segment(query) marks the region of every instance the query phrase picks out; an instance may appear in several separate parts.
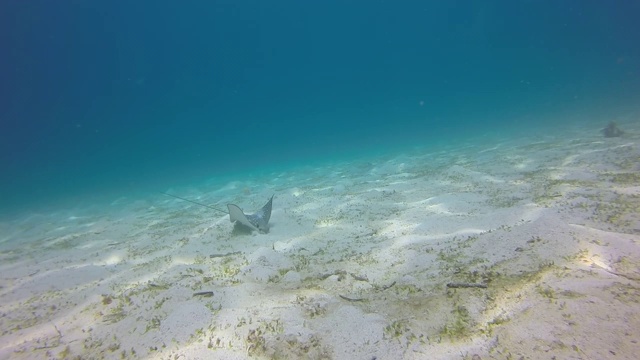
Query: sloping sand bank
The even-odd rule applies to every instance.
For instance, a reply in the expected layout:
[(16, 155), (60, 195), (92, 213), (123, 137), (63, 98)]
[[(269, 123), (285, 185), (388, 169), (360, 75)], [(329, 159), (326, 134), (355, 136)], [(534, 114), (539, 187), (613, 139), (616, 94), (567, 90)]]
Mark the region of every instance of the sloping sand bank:
[(248, 210), (257, 209), (275, 193), (270, 234), (251, 234), (235, 230), (226, 216), (158, 194), (141, 199), (120, 198), (106, 208), (64, 209), (52, 214), (36, 214), (0, 223), (0, 358), (222, 359), (270, 358), (285, 359), (472, 359), (552, 359), (635, 359), (640, 351), (640, 136), (604, 139), (594, 128), (532, 139), (511, 139), (482, 146), (477, 142), (435, 151), (420, 149), (391, 156), (292, 170), (249, 181), (168, 190), (181, 196), (220, 207), (231, 201)]

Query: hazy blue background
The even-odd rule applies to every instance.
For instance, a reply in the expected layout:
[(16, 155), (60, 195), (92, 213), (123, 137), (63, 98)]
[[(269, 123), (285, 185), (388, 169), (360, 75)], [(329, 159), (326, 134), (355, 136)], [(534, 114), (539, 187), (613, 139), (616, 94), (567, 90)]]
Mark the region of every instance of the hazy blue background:
[(539, 121), (556, 114), (577, 112), (602, 117), (604, 122), (616, 117), (616, 110), (640, 100), (640, 0), (499, 1), (377, 1), (373, 0), (273, 1), (164, 1), (4, 0), (0, 4), (0, 211), (12, 212), (21, 204), (37, 209), (46, 202), (98, 192), (154, 191), (195, 179), (346, 155), (410, 143), (423, 144), (465, 136), (476, 131), (544, 126)]

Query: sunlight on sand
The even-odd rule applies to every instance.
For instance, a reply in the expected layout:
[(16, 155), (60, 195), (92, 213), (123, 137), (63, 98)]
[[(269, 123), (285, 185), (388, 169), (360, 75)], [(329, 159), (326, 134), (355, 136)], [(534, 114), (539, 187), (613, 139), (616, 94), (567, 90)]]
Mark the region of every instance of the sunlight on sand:
[(540, 138), (505, 139), (497, 144), (469, 143), (459, 147), (411, 150), (406, 153), (279, 172), (245, 181), (217, 182), (213, 179), (200, 186), (176, 187), (169, 192), (207, 203), (225, 204), (230, 201), (250, 210), (275, 193), (270, 233), (261, 234), (233, 227), (228, 217), (195, 205), (154, 195), (144, 198), (118, 197), (103, 213), (76, 208), (0, 222), (0, 326), (0, 358), (25, 359), (56, 358), (188, 359), (199, 358), (278, 358), (282, 359), (569, 358), (634, 358), (638, 351), (640, 261), (639, 136), (602, 140), (595, 128)]

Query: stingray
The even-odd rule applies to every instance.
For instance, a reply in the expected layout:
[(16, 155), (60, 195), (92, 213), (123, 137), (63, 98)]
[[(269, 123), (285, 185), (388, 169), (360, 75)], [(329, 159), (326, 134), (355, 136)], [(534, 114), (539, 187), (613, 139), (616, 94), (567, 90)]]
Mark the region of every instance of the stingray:
[(269, 221), (271, 216), (273, 195), (271, 197), (265, 205), (259, 210), (252, 214), (245, 214), (241, 208), (234, 204), (227, 204), (228, 212), (223, 210), (219, 209), (200, 203), (180, 197), (166, 193), (162, 194), (169, 196), (214, 210), (222, 213), (229, 214), (231, 223), (239, 224), (252, 230), (256, 230), (262, 233), (269, 233)]

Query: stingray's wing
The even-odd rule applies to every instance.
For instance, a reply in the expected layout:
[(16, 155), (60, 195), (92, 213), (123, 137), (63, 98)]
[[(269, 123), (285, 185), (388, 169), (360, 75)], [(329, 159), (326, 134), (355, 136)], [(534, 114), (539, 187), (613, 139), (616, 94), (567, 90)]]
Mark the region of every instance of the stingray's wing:
[(258, 227), (252, 223), (238, 206), (234, 204), (229, 204), (227, 205), (229, 212), (231, 222), (238, 222), (254, 230), (259, 231)]
[(265, 223), (267, 225), (270, 219), (272, 209), (272, 205), (273, 195), (270, 199), (255, 215), (261, 218)]
[(255, 213), (251, 215), (246, 215), (247, 219), (262, 233), (269, 233), (269, 222), (271, 214), (273, 195), (268, 202), (261, 209)]

